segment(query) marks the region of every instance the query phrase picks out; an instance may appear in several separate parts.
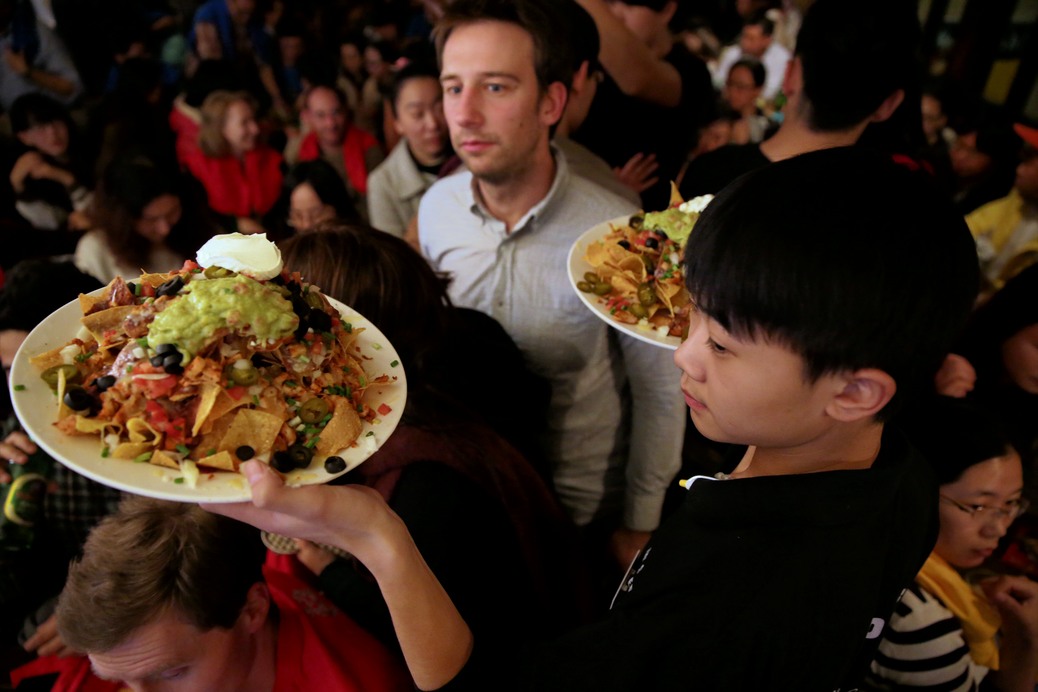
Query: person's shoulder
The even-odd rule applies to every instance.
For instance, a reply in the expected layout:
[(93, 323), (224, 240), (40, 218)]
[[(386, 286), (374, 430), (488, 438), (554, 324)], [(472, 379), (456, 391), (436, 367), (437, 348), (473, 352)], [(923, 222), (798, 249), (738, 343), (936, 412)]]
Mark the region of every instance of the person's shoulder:
[(703, 194), (716, 194), (724, 187), (741, 175), (771, 163), (761, 151), (759, 144), (749, 143), (747, 144), (729, 144), (695, 158), (689, 165), (681, 185), (681, 193), (686, 199)]
[(463, 220), (458, 218), (448, 219), (448, 214), (469, 209), (474, 202), (472, 190), (472, 173), (466, 169), (462, 169), (454, 173), (438, 180), (430, 187), (422, 197), (419, 206), (420, 226), (424, 228), (438, 220), (455, 222)]

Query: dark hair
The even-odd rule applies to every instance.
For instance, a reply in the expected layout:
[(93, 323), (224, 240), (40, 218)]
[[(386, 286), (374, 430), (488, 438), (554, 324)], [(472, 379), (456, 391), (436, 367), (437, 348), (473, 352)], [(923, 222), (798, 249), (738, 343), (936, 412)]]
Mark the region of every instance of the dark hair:
[(1005, 109), (982, 100), (978, 99), (964, 108), (955, 124), (955, 131), (960, 135), (976, 133), (976, 151), (990, 156), (993, 161), (993, 168), (1006, 172), (1008, 180), (1013, 180), (1017, 157), (1022, 147), (1022, 141), (1013, 130), (1013, 121)]
[(763, 86), (766, 78), (766, 69), (760, 61), (752, 58), (742, 58), (731, 65), (729, 69), (729, 75), (738, 67), (746, 68), (751, 74), (755, 87), (759, 88)]
[(137, 266), (145, 266), (152, 242), (135, 232), (134, 225), (142, 216), (145, 206), (164, 195), (174, 195), (182, 202), (182, 219), (166, 239), (164, 243), (185, 255), (192, 254), (196, 246), (190, 241), (205, 233), (203, 219), (191, 219), (193, 198), (187, 194), (184, 180), (167, 174), (151, 162), (143, 158), (115, 159), (104, 171), (89, 212), (90, 219), (104, 234), (108, 249), (123, 262)]
[(848, 129), (865, 120), (895, 91), (910, 87), (920, 79), (918, 52), (920, 30), (913, 4), (902, 0), (872, 0), (866, 3), (854, 3), (843, 0), (817, 0), (806, 12), (797, 38), (796, 53), (802, 63), (804, 103), (809, 124), (818, 131), (834, 131)]
[(22, 260), (7, 271), (5, 283), (0, 293), (0, 330), (11, 329), (25, 331), (30, 331), (52, 312), (75, 298), (80, 293), (87, 293), (102, 286), (97, 279), (78, 270), (72, 262), (55, 261), (51, 258)]
[[(736, 336), (769, 339), (789, 347), (805, 359), (805, 377), (812, 382), (823, 374), (869, 367), (882, 369), (897, 382), (896, 401), (931, 379), (970, 311), (977, 290), (979, 274), (975, 246), (962, 218), (928, 181), (883, 158), (852, 148), (838, 148), (806, 154), (773, 164), (739, 178), (720, 193), (701, 215), (686, 248), (687, 285), (699, 308)], [(893, 401), (880, 415), (886, 417), (897, 408)]]
[(745, 21), (743, 26), (759, 26), (765, 36), (772, 36), (775, 28), (775, 23), (768, 15), (766, 9), (760, 9), (753, 12)]
[(284, 242), (281, 248), (285, 266), (320, 287), (328, 295), (350, 306), (372, 321), (396, 348), (406, 369), (410, 390), (422, 382), (427, 355), (435, 352), (447, 335), (451, 310), (446, 290), (448, 280), (435, 272), (419, 254), (404, 241), (394, 236), (360, 224), (327, 222), (318, 225), (316, 232), (295, 236)]
[(935, 396), (903, 420), (903, 429), (906, 435), (927, 460), (934, 471), (936, 481), (940, 485), (955, 483), (970, 467), (993, 458), (1005, 456), (1012, 448), (1008, 436), (1000, 423), (993, 415), (966, 399)]
[(1001, 350), (1003, 343), (1022, 330), (1038, 323), (1038, 263), (1025, 269), (1011, 279), (972, 315), (954, 352), (964, 355), (976, 369), (979, 381), (1000, 379), (1003, 370)]
[(332, 165), (320, 158), (311, 161), (301, 162), (294, 166), (285, 177), (283, 188), (287, 198), (296, 187), (305, 183), (310, 185), (323, 203), (333, 206), (339, 219), (345, 221), (359, 221), (360, 217), (352, 202), (343, 180)]
[(27, 131), (33, 127), (61, 121), (72, 130), (72, 123), (70, 115), (67, 109), (57, 101), (41, 93), (31, 92), (18, 97), (11, 106), (9, 113), (12, 130), (15, 134)]
[(559, 8), (558, 3), (552, 0), (454, 0), (447, 8), (444, 15), (434, 30), (434, 37), (438, 58), (442, 67), (443, 49), (453, 30), (460, 26), (485, 21), (497, 21), (516, 25), (528, 33), (532, 39), (534, 51), (534, 69), (541, 91), (546, 90), (551, 83), (560, 82), (569, 90), (574, 70), (569, 37), (566, 32), (567, 23)]
[(600, 69), (599, 60), (599, 55), (601, 47), (600, 36), (594, 20), (588, 12), (574, 0), (566, 0), (561, 4), (568, 22), (569, 42), (573, 56), (573, 68), (576, 72), (584, 62), (588, 63), (588, 76)]
[(411, 61), (399, 69), (393, 72), (386, 96), (394, 116), (398, 116), (398, 106), (397, 102), (404, 86), (409, 80), (420, 78), (430, 78), (438, 81), (438, 72), (434, 64), (423, 61)]
[(215, 627), (230, 629), (237, 621), (252, 586), (263, 581), (262, 566), (266, 551), (255, 528), (208, 512), (193, 504), (160, 501), (131, 496), (121, 504), (118, 512), (102, 520), (90, 533), (79, 561), (72, 564), (57, 610), (58, 627), (65, 642), (78, 650), (88, 652), (107, 652), (169, 608), (204, 632)]

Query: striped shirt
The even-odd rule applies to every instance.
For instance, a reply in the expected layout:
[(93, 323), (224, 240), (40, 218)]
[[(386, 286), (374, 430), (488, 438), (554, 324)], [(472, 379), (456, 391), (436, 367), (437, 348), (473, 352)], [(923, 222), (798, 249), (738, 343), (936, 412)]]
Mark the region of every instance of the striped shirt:
[(973, 661), (959, 621), (938, 598), (914, 583), (903, 595), (889, 623), (872, 664), (866, 687), (873, 690), (921, 689), (945, 692), (972, 692), (978, 689), (989, 669)]

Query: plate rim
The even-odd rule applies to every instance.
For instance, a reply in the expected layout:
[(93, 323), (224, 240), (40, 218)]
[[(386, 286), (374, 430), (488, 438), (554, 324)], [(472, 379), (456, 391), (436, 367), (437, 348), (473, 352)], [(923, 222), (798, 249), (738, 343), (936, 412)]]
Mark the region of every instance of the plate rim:
[(644, 330), (615, 320), (596, 299), (591, 298), (577, 287), (578, 281), (583, 281), (583, 274), (588, 271), (594, 271), (594, 267), (584, 259), (587, 246), (592, 242), (600, 239), (610, 231), (613, 225), (625, 225), (632, 215), (628, 214), (599, 223), (582, 233), (572, 245), (567, 258), (567, 271), (570, 284), (580, 300), (593, 313), (612, 327), (632, 337), (649, 344), (675, 351), (681, 344), (680, 337), (659, 334), (653, 330)]
[[(76, 450), (65, 450), (54, 442), (96, 442), (96, 436), (73, 437), (59, 432), (53, 426), (57, 408), (56, 398), (48, 389), (44, 395), (26, 397), (26, 390), (15, 389), (39, 381), (38, 392), (43, 389), (37, 370), (29, 361), (29, 357), (66, 343), (79, 334), (78, 321), (82, 314), (77, 297), (54, 311), (32, 329), (15, 354), (8, 377), (8, 386), (13, 409), (21, 427), (35, 444), (57, 461), (71, 470), (99, 483), (128, 493), (166, 500), (186, 502), (225, 503), (248, 501), (251, 497), (251, 488), (241, 473), (221, 472), (194, 487), (174, 483), (173, 479), (182, 477), (181, 471), (149, 464), (139, 465), (151, 473), (155, 479), (150, 485), (129, 482), (95, 468), (100, 463), (135, 464), (132, 460), (100, 457), (100, 446), (94, 459), (79, 461), (71, 457)], [(376, 402), (389, 404), (392, 409), (388, 415), (378, 417), (378, 426), (364, 420), (361, 433), (351, 450), (360, 448), (360, 459), (350, 459), (342, 472), (331, 474), (321, 468), (296, 469), (285, 475), (286, 485), (295, 486), (326, 483), (354, 469), (378, 451), (400, 423), (407, 398), (407, 383), (404, 365), (392, 343), (370, 320), (350, 307), (322, 292), (343, 318), (363, 329), (354, 342), (363, 347), (363, 355), (387, 364), (395, 361), (397, 365), (386, 368), (385, 374), (396, 377), (384, 385), (389, 390)], [(28, 407), (37, 404), (45, 395), (54, 400), (54, 404), (43, 416)], [(46, 340), (51, 330), (66, 331), (65, 337), (56, 344)], [(76, 318), (67, 331), (54, 326), (59, 317), (61, 321)], [(362, 442), (370, 432), (374, 432), (375, 444)], [(106, 285), (86, 295), (99, 295), (107, 289)], [(45, 347), (33, 346), (38, 341), (44, 341)], [(373, 375), (364, 360), (366, 374)], [(208, 477), (211, 472), (202, 472), (201, 477)]]

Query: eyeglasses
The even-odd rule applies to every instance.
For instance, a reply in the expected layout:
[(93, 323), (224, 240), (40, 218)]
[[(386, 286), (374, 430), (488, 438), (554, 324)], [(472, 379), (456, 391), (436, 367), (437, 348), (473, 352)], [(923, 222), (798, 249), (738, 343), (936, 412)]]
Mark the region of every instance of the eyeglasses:
[(999, 508), (980, 504), (968, 505), (960, 502), (942, 494), (940, 498), (952, 504), (975, 519), (982, 520), (986, 519), (996, 521), (1004, 518), (1015, 519), (1027, 511), (1030, 504), (1028, 500), (1023, 498), (1008, 501), (1003, 507)]

